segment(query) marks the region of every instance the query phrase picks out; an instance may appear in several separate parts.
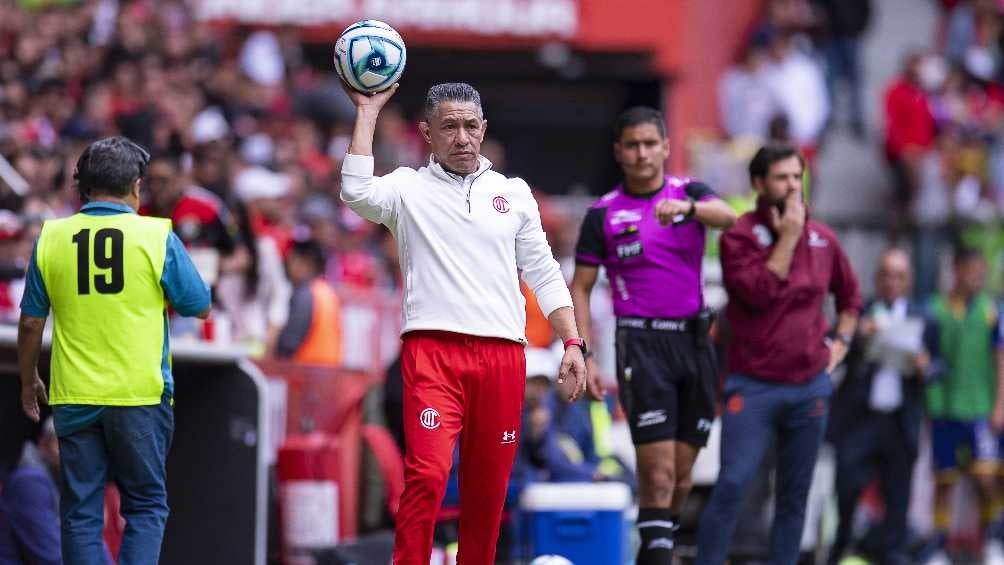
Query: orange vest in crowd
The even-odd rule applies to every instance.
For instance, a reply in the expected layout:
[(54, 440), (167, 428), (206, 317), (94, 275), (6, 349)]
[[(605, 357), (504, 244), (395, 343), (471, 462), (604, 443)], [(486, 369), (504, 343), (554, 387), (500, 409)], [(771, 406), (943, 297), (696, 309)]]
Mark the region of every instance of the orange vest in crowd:
[(342, 355), (342, 341), (340, 307), (340, 300), (330, 285), (319, 277), (313, 281), (310, 288), (313, 299), (313, 309), (310, 326), (304, 341), (293, 357), (295, 361), (308, 364), (336, 367), (340, 366)]
[(554, 336), (553, 329), (548, 319), (543, 313), (533, 292), (526, 283), (521, 281), (521, 291), (526, 301), (526, 336), (529, 346), (534, 347), (545, 348), (549, 347), (554, 340)]

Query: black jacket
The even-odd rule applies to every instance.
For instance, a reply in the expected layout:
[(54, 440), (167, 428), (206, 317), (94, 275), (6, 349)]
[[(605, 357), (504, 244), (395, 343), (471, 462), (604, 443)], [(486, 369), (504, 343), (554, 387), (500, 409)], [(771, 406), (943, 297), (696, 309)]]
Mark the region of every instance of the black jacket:
[[(849, 437), (862, 426), (872, 425), (882, 414), (871, 409), (869, 402), (873, 378), (880, 369), (879, 363), (869, 361), (866, 357), (867, 342), (858, 336), (852, 343), (847, 358), (847, 373), (833, 396), (826, 439), (838, 447), (843, 438)], [(912, 453), (916, 454), (918, 448), (919, 432), (924, 413), (924, 387), (933, 371), (928, 371), (927, 375), (915, 375), (903, 378), (903, 397), (901, 406), (892, 413), (899, 423), (904, 440), (908, 442)], [(911, 302), (907, 306), (907, 316), (927, 319), (923, 338), (925, 347), (934, 359), (938, 351), (936, 325), (930, 322), (925, 309)], [(862, 316), (868, 316), (876, 300), (872, 299), (866, 305)]]

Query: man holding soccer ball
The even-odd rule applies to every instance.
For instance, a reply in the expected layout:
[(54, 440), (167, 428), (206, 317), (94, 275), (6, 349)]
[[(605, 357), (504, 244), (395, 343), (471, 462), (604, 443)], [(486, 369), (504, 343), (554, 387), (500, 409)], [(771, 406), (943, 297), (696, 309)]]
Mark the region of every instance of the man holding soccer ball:
[(525, 372), (525, 309), (519, 286), (519, 275), (529, 284), (566, 349), (558, 381), (568, 399), (576, 399), (585, 389), (584, 341), (577, 334), (570, 295), (542, 229), (538, 208), (526, 182), (491, 171), (491, 163), (479, 153), (487, 129), (478, 92), (466, 83), (437, 84), (428, 90), (420, 132), (432, 151), (428, 165), (417, 170), (402, 167), (383, 177), (373, 176), (372, 144), (377, 116), (398, 86), (370, 95), (346, 89), (358, 110), (351, 144), (343, 162), (341, 200), (366, 219), (386, 225), (397, 239), (404, 281), (402, 370), (404, 379), (405, 487), (397, 517), (394, 564), (428, 564), (434, 527), (449, 475), (454, 444), (461, 433), (459, 562), (472, 565), (493, 564), (506, 487), (518, 444)]

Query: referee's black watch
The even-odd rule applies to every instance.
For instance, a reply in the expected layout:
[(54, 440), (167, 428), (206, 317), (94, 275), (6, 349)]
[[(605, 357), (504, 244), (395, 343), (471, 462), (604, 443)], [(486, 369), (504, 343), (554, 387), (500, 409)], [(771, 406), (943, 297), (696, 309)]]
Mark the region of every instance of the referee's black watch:
[(690, 206), (685, 216), (686, 219), (691, 219), (695, 216), (696, 212), (696, 200), (688, 197), (688, 199)]

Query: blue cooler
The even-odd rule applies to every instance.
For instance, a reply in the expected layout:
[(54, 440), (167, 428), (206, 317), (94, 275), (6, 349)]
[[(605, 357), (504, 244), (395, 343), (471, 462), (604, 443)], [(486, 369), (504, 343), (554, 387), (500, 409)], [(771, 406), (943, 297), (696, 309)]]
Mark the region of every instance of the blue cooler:
[(521, 506), (529, 523), (529, 537), (533, 556), (548, 555), (561, 555), (576, 565), (618, 565), (623, 563), (625, 551), (626, 529), (623, 512), (631, 505), (631, 495), (628, 486), (620, 483), (542, 483), (529, 485), (521, 496)]

